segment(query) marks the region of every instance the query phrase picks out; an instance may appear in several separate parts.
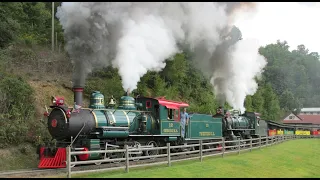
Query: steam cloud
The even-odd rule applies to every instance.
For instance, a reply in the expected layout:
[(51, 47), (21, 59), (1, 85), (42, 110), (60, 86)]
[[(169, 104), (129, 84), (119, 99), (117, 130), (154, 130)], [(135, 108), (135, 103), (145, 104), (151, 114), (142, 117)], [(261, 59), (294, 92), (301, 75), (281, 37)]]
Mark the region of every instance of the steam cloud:
[(195, 61), (204, 72), (209, 74), (216, 93), (221, 102), (226, 101), (236, 108), (243, 109), (244, 98), (248, 94), (253, 94), (256, 90), (257, 86), (253, 78), (260, 73), (265, 64), (265, 60), (258, 54), (258, 46), (251, 41), (243, 40), (236, 43), (241, 35), (240, 29), (231, 26), (236, 14), (244, 8), (254, 9), (254, 3), (226, 2), (67, 2), (58, 8), (57, 16), (62, 24), (66, 41), (66, 49), (75, 65), (73, 80), (75, 86), (84, 86), (86, 76), (93, 68), (111, 65), (119, 70), (122, 79), (123, 89), (135, 90), (141, 77), (148, 71), (161, 71), (165, 66), (165, 60), (186, 48), (195, 54)]

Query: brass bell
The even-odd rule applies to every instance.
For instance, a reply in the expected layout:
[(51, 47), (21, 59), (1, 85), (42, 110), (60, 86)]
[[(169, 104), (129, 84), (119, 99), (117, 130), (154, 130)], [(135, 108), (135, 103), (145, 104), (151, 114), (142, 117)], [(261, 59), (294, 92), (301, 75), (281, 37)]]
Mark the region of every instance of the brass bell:
[(116, 103), (113, 97), (113, 95), (110, 100), (109, 105), (115, 105)]

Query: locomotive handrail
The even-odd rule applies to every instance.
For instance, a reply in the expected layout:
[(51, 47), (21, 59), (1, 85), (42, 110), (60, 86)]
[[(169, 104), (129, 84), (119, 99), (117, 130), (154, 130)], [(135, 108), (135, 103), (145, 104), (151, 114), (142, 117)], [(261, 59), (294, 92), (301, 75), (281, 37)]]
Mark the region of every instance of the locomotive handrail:
[(72, 145), (80, 134), (84, 128), (86, 124), (86, 122), (82, 124), (84, 125), (82, 127), (76, 136), (70, 144), (69, 146), (72, 147)]
[(124, 127), (118, 126), (120, 127), (108, 126), (100, 126), (97, 128), (102, 129), (109, 129), (116, 130), (120, 129), (123, 130), (121, 129), (126, 130), (130, 128), (128, 127)]
[[(113, 109), (109, 109), (105, 108), (103, 109), (98, 109), (101, 110), (105, 110), (103, 111), (108, 110), (108, 111), (112, 110), (116, 110), (114, 112), (117, 110), (126, 111), (124, 112), (128, 111), (129, 112), (133, 110), (118, 109), (117, 108)], [(134, 112), (152, 112), (150, 111), (146, 111), (134, 110)], [(94, 110), (96, 109), (88, 108), (81, 107), (81, 109)], [(68, 109), (72, 109), (75, 107), (70, 107), (72, 106), (68, 107)]]

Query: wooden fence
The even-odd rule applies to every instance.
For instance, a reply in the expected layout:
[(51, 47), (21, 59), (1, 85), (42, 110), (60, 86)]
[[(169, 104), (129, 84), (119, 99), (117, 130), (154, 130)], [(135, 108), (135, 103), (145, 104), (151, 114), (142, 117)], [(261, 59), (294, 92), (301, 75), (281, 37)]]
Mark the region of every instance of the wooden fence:
[[(243, 140), (238, 139), (233, 141), (225, 141), (223, 137), (219, 142), (204, 143), (200, 139), (198, 144), (183, 145), (177, 146), (170, 146), (170, 143), (167, 143), (167, 146), (161, 147), (146, 147), (134, 148), (127, 145), (124, 146), (124, 149), (109, 150), (87, 151), (75, 151), (71, 152), (70, 146), (67, 147), (67, 177), (71, 179), (71, 174), (92, 172), (112, 170), (121, 169), (125, 169), (126, 172), (129, 172), (129, 168), (139, 167), (144, 166), (149, 166), (162, 164), (166, 164), (170, 167), (172, 162), (175, 162), (184, 160), (199, 159), (202, 163), (203, 157), (216, 156), (221, 155), (223, 158), (225, 154), (234, 153), (240, 154), (240, 152), (245, 151), (252, 151), (252, 149), (259, 149), (263, 147), (270, 146), (290, 140), (294, 139), (307, 138), (319, 138), (319, 135), (315, 136), (311, 135), (312, 136), (283, 135), (277, 135), (275, 136), (271, 136), (258, 138), (254, 138)], [(97, 153), (101, 153), (105, 154), (110, 153), (124, 153), (125, 157), (124, 158), (110, 159), (106, 158), (106, 159), (71, 162), (71, 156), (74, 155), (88, 154)], [(71, 169), (74, 165), (89, 164), (111, 162), (115, 161), (125, 161), (125, 166), (92, 170), (74, 171), (72, 173)], [(131, 157), (131, 152), (138, 151), (146, 151), (155, 150), (166, 150), (166, 154), (160, 154), (148, 156)], [(166, 157), (166, 161), (160, 161), (155, 163), (151, 163), (136, 165), (130, 165), (130, 160), (138, 160), (156, 158), (161, 158)], [(179, 159), (175, 160), (171, 160), (172, 157), (178, 155), (182, 155), (185, 154), (199, 154), (195, 157)], [(193, 147), (199, 147), (198, 150), (193, 149), (192, 151), (178, 152), (173, 153), (169, 150), (175, 149), (186, 148), (190, 148)], [(218, 144), (222, 144), (222, 147), (218, 148), (209, 148), (205, 149), (204, 146), (208, 148), (208, 145), (216, 145)], [(210, 151), (214, 151), (216, 152), (204, 155), (204, 153)], [(226, 145), (231, 143), (236, 144), (236, 145), (231, 146)]]

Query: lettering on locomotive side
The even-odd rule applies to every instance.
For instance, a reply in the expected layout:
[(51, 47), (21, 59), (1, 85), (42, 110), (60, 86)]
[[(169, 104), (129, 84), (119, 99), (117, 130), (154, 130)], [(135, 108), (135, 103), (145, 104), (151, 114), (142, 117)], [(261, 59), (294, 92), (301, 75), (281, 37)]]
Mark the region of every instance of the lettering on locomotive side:
[(199, 136), (215, 136), (215, 133), (213, 132), (199, 132)]
[(178, 133), (178, 129), (163, 129), (163, 132), (166, 133)]

